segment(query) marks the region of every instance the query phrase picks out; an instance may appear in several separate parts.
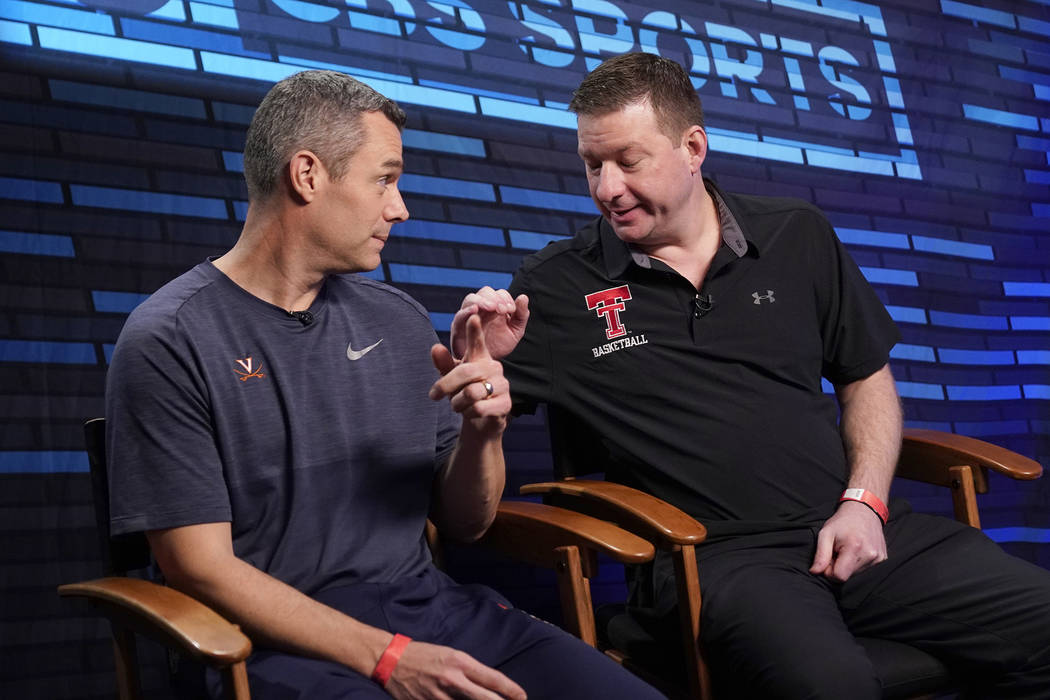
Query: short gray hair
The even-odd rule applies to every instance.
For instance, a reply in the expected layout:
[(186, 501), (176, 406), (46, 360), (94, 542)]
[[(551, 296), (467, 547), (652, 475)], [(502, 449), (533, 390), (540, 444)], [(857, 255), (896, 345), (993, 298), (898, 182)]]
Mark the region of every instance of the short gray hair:
[(293, 75), (275, 84), (264, 98), (255, 113), (247, 133), (244, 155), (244, 172), (250, 200), (263, 200), (273, 194), (293, 153), (301, 149), (309, 150), (316, 154), (335, 180), (344, 175), (350, 158), (361, 145), (360, 120), (363, 112), (381, 112), (401, 130), (405, 125), (406, 115), (397, 104), (361, 82), (343, 73), (325, 70), (308, 70)]

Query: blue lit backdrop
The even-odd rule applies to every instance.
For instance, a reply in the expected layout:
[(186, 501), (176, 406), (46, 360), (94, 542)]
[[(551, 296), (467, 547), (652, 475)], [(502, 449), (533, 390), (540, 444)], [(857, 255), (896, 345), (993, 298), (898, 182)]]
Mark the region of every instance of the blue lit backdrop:
[[(885, 0), (698, 0), (694, 2), (582, 0), (312, 0), (0, 0), (0, 251), (2, 255), (0, 346), (4, 427), (0, 434), (0, 506), (3, 516), (4, 586), (35, 603), (6, 603), (0, 636), (1, 680), (26, 696), (83, 697), (107, 692), (98, 661), (107, 653), (96, 629), (64, 629), (52, 585), (97, 574), (80, 421), (100, 413), (105, 367), (126, 314), (166, 280), (233, 243), (248, 206), (241, 178), (243, 134), (257, 102), (273, 82), (307, 67), (347, 71), (401, 102), (409, 115), (403, 188), (413, 219), (397, 227), (374, 276), (406, 289), (429, 307), (436, 329), (445, 331), (464, 292), (483, 284), (506, 285), (522, 256), (572, 232), (594, 213), (575, 151), (574, 118), (565, 109), (576, 83), (604, 56), (631, 50), (657, 51), (686, 65), (706, 108), (712, 152), (704, 170), (728, 190), (798, 196), (823, 207), (904, 334), (892, 357), (910, 424), (959, 432), (999, 442), (1050, 465), (1050, 0)], [(1050, 566), (1050, 487), (1042, 482), (1017, 486), (996, 480), (982, 510), (988, 532), (1021, 555)], [(546, 475), (550, 462), (541, 418), (520, 420), (508, 436), (512, 486)], [(921, 509), (947, 510), (947, 504), (925, 489), (901, 487)], [(74, 648), (80, 662), (39, 661), (45, 643)]]

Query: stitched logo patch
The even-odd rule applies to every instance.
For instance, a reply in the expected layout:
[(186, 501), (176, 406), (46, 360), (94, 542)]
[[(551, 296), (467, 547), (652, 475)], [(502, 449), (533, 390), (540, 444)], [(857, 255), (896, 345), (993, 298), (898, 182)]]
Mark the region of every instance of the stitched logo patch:
[(236, 362), (242, 369), (234, 369), (234, 370), (241, 382), (246, 382), (250, 377), (263, 378), (266, 376), (262, 371), (263, 367), (262, 362), (256, 367), (253, 362), (253, 358), (249, 356), (242, 359), (237, 359)]

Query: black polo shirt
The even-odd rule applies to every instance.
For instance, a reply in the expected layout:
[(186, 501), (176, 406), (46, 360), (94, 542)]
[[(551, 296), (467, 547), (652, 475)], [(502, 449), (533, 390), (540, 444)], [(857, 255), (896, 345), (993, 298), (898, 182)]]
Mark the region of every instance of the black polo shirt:
[(885, 365), (899, 332), (820, 211), (802, 200), (723, 194), (711, 181), (705, 181), (719, 211), (723, 240), (700, 291), (664, 263), (631, 250), (600, 217), (571, 239), (554, 243), (525, 259), (509, 291), (529, 294), (531, 315), (524, 339), (505, 362), (517, 413), (534, 411), (537, 403), (549, 404), (556, 465), (576, 475), (604, 470), (608, 478), (636, 486), (672, 503), (706, 523), (712, 537), (813, 524), (831, 515), (848, 476), (835, 400), (822, 392), (821, 376), (838, 385), (865, 378)]

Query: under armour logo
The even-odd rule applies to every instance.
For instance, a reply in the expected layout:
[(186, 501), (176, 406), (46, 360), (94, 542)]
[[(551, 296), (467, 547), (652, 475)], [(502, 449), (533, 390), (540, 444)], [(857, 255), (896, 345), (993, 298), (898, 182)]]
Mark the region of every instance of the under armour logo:
[(625, 309), (625, 301), (631, 300), (631, 294), (627, 285), (608, 289), (586, 295), (585, 300), (588, 310), (595, 310), (599, 317), (605, 317), (607, 325), (606, 333), (607, 339), (611, 339), (626, 335), (627, 330), (620, 321), (619, 313)]
[(236, 360), (236, 363), (242, 367), (244, 371), (233, 369), (239, 376), (240, 381), (245, 382), (252, 377), (262, 378), (266, 376), (261, 372), (263, 365), (260, 363), (258, 367), (253, 367), (253, 360), (250, 356), (245, 358)]
[(766, 295), (761, 295), (757, 291), (752, 293), (752, 297), (754, 298), (754, 304), (760, 305), (763, 300), (767, 300), (771, 303), (775, 303), (774, 292), (775, 291), (766, 289)]

